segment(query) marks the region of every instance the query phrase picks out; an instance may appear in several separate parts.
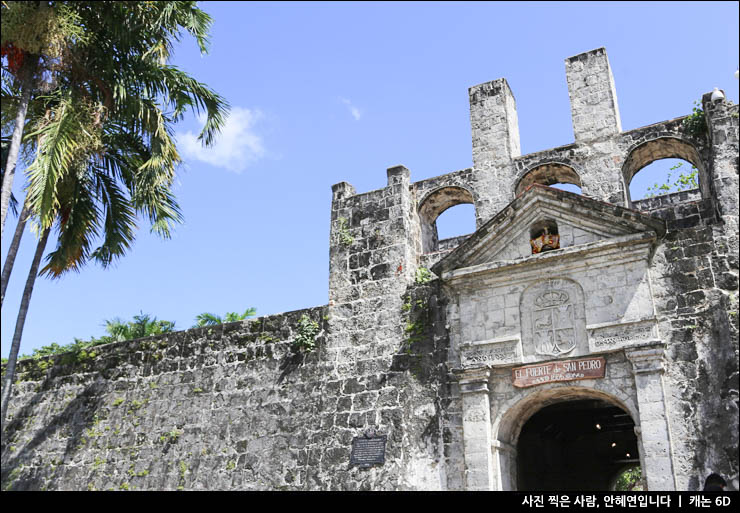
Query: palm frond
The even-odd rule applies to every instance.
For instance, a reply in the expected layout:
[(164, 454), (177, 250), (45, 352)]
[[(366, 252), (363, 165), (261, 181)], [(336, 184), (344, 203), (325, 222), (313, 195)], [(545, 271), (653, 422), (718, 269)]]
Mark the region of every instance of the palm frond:
[(100, 212), (94, 200), (95, 196), (92, 190), (94, 185), (90, 183), (88, 177), (83, 174), (80, 178), (74, 178), (74, 183), (71, 187), (59, 186), (58, 190), (64, 194), (63, 205), (59, 213), (57, 245), (55, 250), (46, 256), (47, 265), (41, 270), (40, 275), (47, 275), (53, 278), (58, 278), (68, 271), (78, 272), (90, 257), (92, 242), (100, 233)]
[(51, 119), (46, 120), (29, 133), (28, 137), (39, 136), (39, 141), (36, 159), (27, 169), (28, 184), (26, 189), (29, 203), (40, 224), (40, 228), (44, 229), (52, 225), (59, 208), (59, 201), (56, 185), (68, 174), (77, 155), (79, 144), (81, 128), (80, 123), (69, 98), (61, 102), (57, 109), (52, 113)]
[(120, 188), (114, 179), (102, 173), (95, 173), (97, 195), (101, 200), (105, 212), (104, 231), (104, 239), (102, 245), (91, 254), (91, 258), (95, 259), (105, 268), (118, 258), (122, 257), (131, 247), (134, 239), (134, 231), (136, 227), (136, 214), (131, 204), (130, 199)]
[[(57, 278), (67, 270), (78, 270), (91, 258), (106, 268), (127, 252), (133, 244), (138, 215), (150, 224), (151, 231), (165, 238), (170, 238), (175, 226), (184, 220), (172, 189), (181, 159), (174, 139), (173, 126), (188, 110), (207, 115), (200, 137), (204, 145), (213, 145), (215, 136), (224, 125), (229, 106), (225, 99), (180, 69), (167, 64), (175, 42), (185, 33), (194, 37), (203, 53), (207, 51), (211, 18), (192, 1), (161, 2), (107, 1), (100, 4), (89, 2), (69, 2), (70, 18), (85, 28), (85, 39), (66, 40), (69, 52), (54, 70), (56, 87), (43, 95), (35, 95), (29, 108), (31, 122), (23, 141), (28, 149), (35, 146), (35, 157), (27, 169), (27, 194), (34, 221), (42, 229), (58, 223), (59, 239), (42, 272)], [(3, 109), (17, 97), (10, 82), (3, 80), (2, 95)]]
[(120, 341), (130, 339), (130, 330), (128, 324), (117, 317), (113, 319), (104, 321), (106, 324), (105, 328), (108, 333), (114, 341)]
[(193, 327), (198, 327), (218, 325), (223, 323), (222, 318), (214, 314), (207, 312), (196, 315), (196, 325)]

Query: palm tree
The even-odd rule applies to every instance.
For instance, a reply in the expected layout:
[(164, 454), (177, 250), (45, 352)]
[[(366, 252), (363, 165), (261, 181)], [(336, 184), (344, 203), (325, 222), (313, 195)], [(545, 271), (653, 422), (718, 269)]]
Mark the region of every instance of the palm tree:
[(129, 340), (173, 332), (175, 328), (175, 322), (169, 321), (158, 321), (157, 318), (141, 312), (133, 317), (133, 321), (125, 322), (118, 318), (106, 321), (106, 330), (109, 335), (105, 339), (111, 342)]
[[(3, 2), (3, 42), (49, 51), (41, 56), (44, 70), (53, 77), (44, 82), (56, 86), (51, 94), (34, 96), (29, 109), (34, 112), (37, 131), (24, 137), (25, 143), (33, 146), (43, 136), (54, 136), (54, 158), (47, 158), (44, 166), (37, 158), (35, 173), (29, 186), (30, 209), (43, 228), (53, 225), (59, 203), (57, 185), (80, 147), (77, 137), (92, 132), (98, 139), (85, 138), (104, 150), (96, 154), (88, 150), (88, 157), (97, 156), (97, 167), (109, 175), (95, 181), (100, 188), (110, 190), (110, 181), (125, 181), (128, 188), (133, 187), (132, 172), (123, 177), (124, 170), (136, 165), (144, 187), (137, 196), (126, 198), (139, 210), (143, 210), (156, 233), (168, 238), (173, 222), (179, 220), (176, 204), (168, 194), (180, 159), (171, 136), (170, 125), (180, 119), (188, 109), (207, 112), (206, 122), (199, 138), (208, 146), (223, 122), (228, 106), (221, 97), (167, 62), (173, 42), (179, 39), (182, 29), (194, 36), (202, 52), (206, 52), (210, 17), (196, 7), (195, 2), (56, 2), (50, 11), (62, 20), (54, 45), (39, 46), (28, 42), (29, 36), (17, 26), (39, 17), (29, 3)], [(127, 223), (118, 223), (118, 250), (106, 255), (99, 251), (95, 256), (105, 266), (127, 249), (133, 236), (124, 227)], [(18, 104), (18, 90), (9, 86), (3, 77), (3, 126), (9, 123), (6, 113)], [(70, 131), (70, 120), (75, 123), (75, 115), (86, 109), (94, 118)], [(57, 277), (66, 267), (59, 262), (60, 253), (56, 253), (54, 262), (44, 270)], [(126, 197), (119, 194), (108, 194), (111, 202)], [(9, 277), (12, 266), (12, 258), (7, 263), (5, 276)], [(116, 212), (127, 213), (118, 203)], [(113, 229), (114, 216), (107, 223)]]
[(206, 312), (200, 314), (196, 316), (196, 323), (193, 328), (198, 327), (211, 326), (231, 322), (235, 322), (243, 320), (256, 314), (256, 308), (250, 307), (242, 313), (234, 312), (227, 312), (223, 318), (214, 314)]
[[(85, 38), (84, 28), (69, 2), (38, 2), (2, 1), (2, 38), (0, 45), (2, 56), (7, 58), (7, 68), (3, 68), (3, 95), (2, 129), (12, 125), (8, 155), (3, 167), (3, 177), (0, 198), (1, 224), (0, 233), (4, 232), (6, 217), (27, 115), (33, 96), (39, 91), (54, 87), (57, 70), (63, 69), (68, 41), (84, 42)], [(6, 95), (6, 86), (12, 85), (18, 95)]]
[[(0, 306), (2, 305), (10, 276), (20, 244), (21, 240), (29, 214), (28, 206), (25, 203), (23, 209), (21, 212), (9, 249), (8, 254), (2, 268), (2, 275), (0, 279), (1, 292), (0, 293)], [(11, 204), (11, 209), (14, 210)]]
[[(0, 298), (0, 306), (4, 299), (7, 284), (20, 243), (20, 241), (25, 225), (25, 221), (28, 215), (28, 207), (24, 205), (13, 239), (10, 246), (8, 255), (2, 269), (2, 276), (0, 280), (1, 287)], [(0, 181), (5, 173), (5, 165), (7, 161), (8, 152), (11, 140), (3, 138), (1, 142), (0, 161)], [(17, 216), (17, 201), (11, 193), (9, 200), (9, 208)]]
[[(221, 97), (177, 68), (166, 64), (173, 43), (183, 29), (195, 37), (204, 53), (211, 19), (191, 2), (69, 2), (75, 17), (87, 31), (85, 39), (66, 41), (69, 47), (54, 90), (37, 98), (37, 104), (44, 106), (44, 115), (34, 120), (33, 127), (24, 140), (36, 139), (36, 157), (26, 171), (28, 178), (26, 201), (36, 230), (40, 235), (34, 262), (40, 261), (50, 229), (57, 225), (58, 241), (41, 273), (57, 278), (70, 270), (78, 271), (88, 260), (94, 260), (106, 267), (126, 253), (133, 240), (137, 213), (149, 219), (153, 232), (167, 239), (182, 216), (171, 190), (180, 159), (172, 138), (171, 125), (181, 119), (187, 110), (206, 111), (206, 121), (200, 137), (209, 146), (223, 123), (228, 106)], [(39, 263), (31, 268), (21, 304), (3, 389), (2, 416), (4, 421), (25, 317)], [(103, 238), (100, 247), (93, 249), (97, 237)]]
[[(116, 342), (174, 332), (176, 322), (160, 320), (142, 312), (138, 315), (135, 315), (132, 321), (124, 321), (119, 318), (104, 321), (107, 334), (100, 337), (91, 337), (88, 341), (75, 337), (72, 343), (61, 345), (57, 343), (53, 343), (34, 349), (32, 355), (21, 355), (17, 359), (37, 358), (66, 353), (78, 353), (96, 346)], [(8, 359), (3, 359), (4, 364)]]
[(19, 71), (20, 86), (22, 92), (16, 113), (11, 140), (8, 150), (8, 155), (4, 162), (3, 171), (2, 184), (0, 196), (0, 210), (2, 218), (0, 229), (0, 235), (4, 230), (5, 222), (13, 184), (17, 160), (24, 128), (26, 115), (30, 99), (32, 86), (36, 65), (30, 58)]

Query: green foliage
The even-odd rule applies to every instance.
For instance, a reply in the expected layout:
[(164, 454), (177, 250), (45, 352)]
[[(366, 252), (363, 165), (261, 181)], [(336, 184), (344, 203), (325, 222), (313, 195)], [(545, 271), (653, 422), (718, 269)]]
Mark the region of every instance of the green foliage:
[(179, 468), (179, 483), (178, 490), (184, 489), (185, 476), (189, 469), (188, 465), (182, 460), (180, 460), (178, 464)]
[(292, 344), (292, 347), (295, 352), (310, 352), (314, 350), (316, 346), (315, 339), (320, 330), (319, 324), (315, 321), (311, 320), (305, 313), (298, 321), (297, 332)]
[(234, 312), (227, 312), (223, 318), (217, 315), (207, 312), (199, 314), (196, 318), (196, 324), (192, 326), (193, 328), (219, 325), (225, 323), (240, 321), (256, 315), (256, 308), (250, 307), (242, 313)]
[(644, 489), (642, 479), (642, 475), (640, 466), (634, 466), (622, 472), (617, 479), (615, 486), (615, 491), (643, 491)]
[[(671, 184), (672, 173), (669, 172), (665, 183), (660, 185), (657, 183), (647, 189), (646, 199), (656, 196), (698, 188), (698, 171), (696, 167), (692, 165), (690, 172), (686, 173), (680, 171), (677, 179)], [(675, 171), (681, 169), (683, 162), (679, 162), (670, 168), (670, 171)]]
[(410, 352), (411, 346), (414, 343), (420, 341), (424, 339), (424, 333), (426, 329), (425, 322), (424, 324), (423, 319), (420, 319), (415, 322), (408, 322), (406, 326), (405, 332), (407, 336), (406, 342), (407, 348), (407, 352)]
[(350, 234), (348, 226), (348, 220), (341, 216), (338, 220), (338, 235), (340, 243), (345, 246), (350, 246), (354, 242), (354, 238)]
[(277, 341), (278, 340), (274, 337), (268, 334), (264, 333), (260, 333), (258, 336), (258, 341), (259, 341), (266, 344), (269, 343)]
[(174, 429), (169, 432), (164, 433), (160, 436), (159, 440), (163, 443), (176, 443), (180, 436), (183, 434), (182, 430)]
[(62, 354), (61, 364), (74, 364), (88, 361), (95, 358), (98, 354), (91, 348), (101, 345), (121, 341), (158, 335), (174, 331), (176, 322), (166, 321), (161, 321), (147, 314), (140, 313), (134, 316), (132, 321), (123, 321), (118, 318), (106, 321), (106, 330), (108, 334), (98, 338), (93, 337), (88, 341), (75, 338), (73, 342), (65, 345), (54, 343), (34, 349), (31, 355), (21, 355), (18, 360), (25, 360), (32, 359), (36, 360), (35, 370), (44, 371), (53, 364), (53, 360), (45, 358), (50, 356)]
[(426, 334), (429, 323), (429, 310), (427, 301), (423, 298), (413, 300), (410, 294), (406, 294), (401, 309), (403, 313), (407, 314), (408, 318), (405, 330), (405, 334), (406, 338), (404, 342), (405, 353), (412, 354), (412, 345), (427, 338)]
[(3, 1), (2, 6), (1, 30), (2, 38), (2, 44), (10, 43), (15, 47), (29, 53), (43, 56), (51, 64), (65, 55), (67, 48), (67, 41), (74, 41), (79, 45), (86, 43), (88, 39), (79, 15), (75, 11), (69, 4), (61, 1), (42, 9), (34, 2), (19, 1), (7, 2)]
[(701, 108), (701, 105), (699, 101), (694, 101), (694, 106), (691, 114), (684, 119), (682, 125), (687, 134), (700, 139), (706, 138), (708, 131), (705, 114)]
[(141, 313), (134, 316), (132, 321), (124, 321), (118, 318), (106, 321), (106, 330), (109, 336), (100, 338), (112, 342), (130, 340), (169, 333), (175, 331), (175, 322), (160, 320), (147, 314)]
[[(41, 273), (56, 278), (70, 270), (78, 271), (90, 259), (106, 267), (126, 253), (134, 240), (137, 214), (149, 221), (153, 232), (167, 239), (174, 225), (183, 219), (172, 190), (176, 169), (181, 160), (174, 142), (172, 126), (189, 111), (205, 112), (205, 124), (198, 138), (210, 146), (229, 112), (226, 100), (166, 61), (183, 31), (195, 37), (202, 53), (206, 52), (211, 19), (191, 1), (167, 2), (80, 2), (2, 2), (2, 40), (40, 57), (40, 75), (44, 84), (33, 91), (22, 145), (37, 149), (28, 168), (27, 200), (32, 213), (32, 225), (41, 232), (57, 223), (57, 248), (49, 254)], [(4, 75), (2, 94), (3, 128), (17, 110), (20, 96)], [(103, 239), (95, 250), (95, 239)]]
[(433, 280), (434, 276), (429, 269), (424, 267), (420, 267), (416, 270), (415, 277), (415, 282), (418, 284), (424, 284), (429, 282)]

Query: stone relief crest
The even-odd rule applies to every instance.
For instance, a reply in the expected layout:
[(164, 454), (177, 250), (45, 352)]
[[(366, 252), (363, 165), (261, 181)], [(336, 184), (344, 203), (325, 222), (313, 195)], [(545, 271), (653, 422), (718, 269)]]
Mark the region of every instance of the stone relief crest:
[[(541, 355), (559, 356), (569, 353), (576, 347), (574, 323), (574, 309), (567, 292), (563, 290), (549, 289), (535, 297), (534, 302), (535, 306), (532, 317), (535, 353)], [(552, 286), (552, 282), (548, 283)]]
[(522, 329), (522, 341), (523, 357), (529, 355), (538, 359), (552, 357), (572, 356), (579, 353), (588, 352), (585, 328), (585, 307), (582, 290), (579, 284), (567, 278), (549, 278), (532, 285), (523, 293), (520, 306)]

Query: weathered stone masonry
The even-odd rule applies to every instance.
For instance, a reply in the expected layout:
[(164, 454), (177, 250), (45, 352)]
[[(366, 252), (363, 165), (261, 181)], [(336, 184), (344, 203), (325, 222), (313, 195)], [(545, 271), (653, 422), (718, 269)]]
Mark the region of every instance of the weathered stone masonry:
[[(95, 352), (22, 362), (2, 437), (2, 489), (431, 490), (515, 490), (537, 475), (520, 444), (522, 430), (548, 407), (587, 401), (616, 407), (633, 421), (640, 462), (649, 490), (697, 490), (708, 473), (719, 472), (738, 490), (738, 107), (723, 99), (702, 98), (708, 133), (690, 133), (682, 117), (622, 132), (614, 82), (604, 48), (566, 59), (566, 77), (571, 101), (574, 143), (521, 156), (515, 98), (504, 78), (470, 88), (473, 167), (413, 183), (404, 166), (389, 168), (386, 188), (359, 194), (346, 182), (334, 185), (331, 211), (328, 306), (93, 348)], [(629, 198), (629, 182), (642, 167), (660, 158), (682, 158), (699, 169), (699, 189), (638, 201)], [(514, 386), (511, 371), (526, 366), (596, 359), (604, 363), (604, 377), (543, 381), (524, 388)], [(477, 231), (471, 235), (439, 242), (434, 221), (444, 210), (462, 202), (475, 205)], [(352, 440), (371, 428), (387, 436), (385, 464), (365, 468), (349, 465)], [(320, 324), (315, 351), (306, 354), (291, 348), (303, 314)], [(534, 227), (557, 226), (561, 248), (532, 256), (529, 243)], [(581, 186), (582, 196), (545, 187), (562, 181)], [(595, 489), (605, 489), (611, 476), (604, 474), (587, 483)]]

